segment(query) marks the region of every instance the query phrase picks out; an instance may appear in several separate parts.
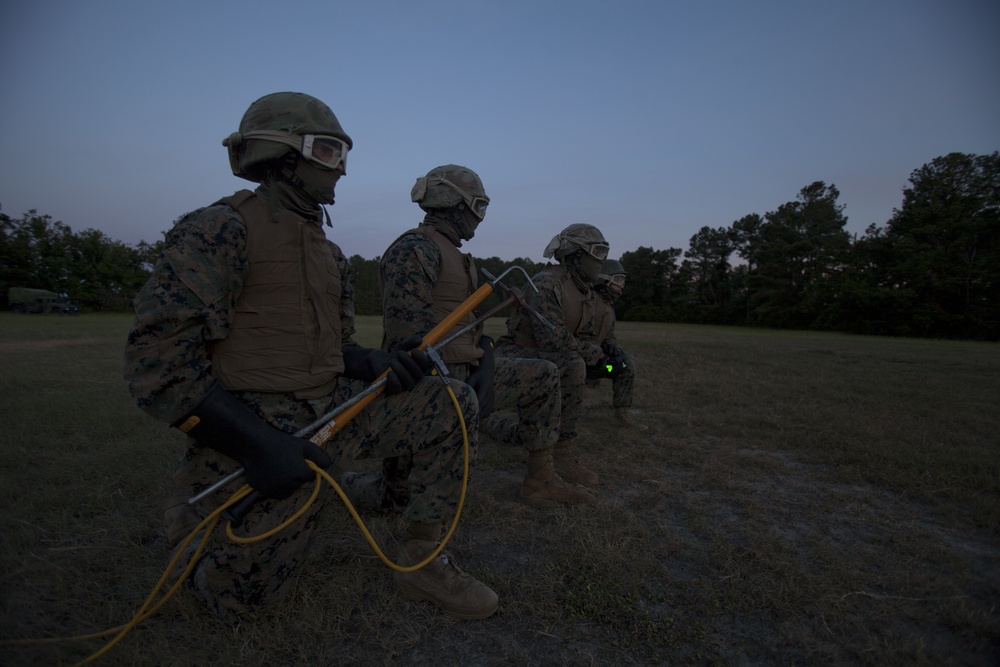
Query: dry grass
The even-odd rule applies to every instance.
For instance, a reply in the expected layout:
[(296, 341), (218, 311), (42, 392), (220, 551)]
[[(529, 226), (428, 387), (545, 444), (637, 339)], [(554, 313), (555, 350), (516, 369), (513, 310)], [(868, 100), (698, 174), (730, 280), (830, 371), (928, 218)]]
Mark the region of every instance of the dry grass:
[[(640, 365), (636, 416), (652, 427), (648, 434), (619, 430), (610, 419), (610, 385), (587, 391), (580, 456), (602, 475), (598, 506), (540, 511), (517, 502), (524, 453), (483, 438), (461, 529), (449, 547), (457, 561), (500, 593), (501, 611), (484, 622), (461, 622), (395, 597), (389, 574), (343, 513), (334, 514), (317, 539), (313, 559), (286, 605), (233, 623), (206, 614), (186, 595), (178, 596), (98, 662), (111, 665), (269, 664), (526, 665), (691, 664), (994, 665), (1000, 662), (1000, 414), (1000, 351), (995, 345), (623, 323), (618, 336)], [(120, 378), (120, 353), (129, 319), (110, 316), (52, 318), (0, 315), (0, 416), (6, 426), (0, 451), (0, 499), (3, 503), (0, 616), (3, 640), (78, 635), (128, 621), (162, 571), (166, 556), (157, 510), (183, 439), (135, 409)], [(70, 664), (102, 646), (100, 640), (0, 646), (0, 665)], [(382, 544), (391, 545), (400, 528), (393, 517), (368, 516), (369, 525)], [(370, 344), (378, 341), (377, 321), (364, 319), (361, 337)]]

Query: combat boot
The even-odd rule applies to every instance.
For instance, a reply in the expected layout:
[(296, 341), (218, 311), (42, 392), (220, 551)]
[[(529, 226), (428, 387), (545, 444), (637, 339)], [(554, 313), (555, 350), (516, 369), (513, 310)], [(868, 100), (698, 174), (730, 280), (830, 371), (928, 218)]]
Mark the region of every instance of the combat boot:
[(597, 500), (593, 495), (585, 490), (574, 488), (564, 482), (554, 471), (552, 455), (552, 448), (528, 452), (528, 472), (523, 482), (521, 493), (521, 500), (527, 504), (538, 507), (547, 507), (559, 504), (592, 504)]
[(594, 485), (598, 483), (598, 475), (580, 464), (572, 454), (572, 446), (570, 440), (559, 440), (553, 450), (553, 458), (554, 470), (564, 481), (589, 485)]
[(631, 413), (628, 407), (619, 407), (614, 410), (617, 423), (622, 427), (627, 428), (634, 428), (641, 431), (647, 431), (648, 427), (634, 418)]
[[(394, 572), (393, 576), (399, 595), (405, 599), (415, 601), (428, 601), (437, 605), (448, 615), (465, 620), (475, 620), (487, 618), (498, 609), (498, 596), (493, 590), (459, 568), (447, 554), (442, 553), (422, 568), (411, 572)], [(412, 523), (407, 538), (400, 548), (396, 563), (402, 566), (412, 566), (424, 560), (439, 544), (441, 523), (428, 524)]]

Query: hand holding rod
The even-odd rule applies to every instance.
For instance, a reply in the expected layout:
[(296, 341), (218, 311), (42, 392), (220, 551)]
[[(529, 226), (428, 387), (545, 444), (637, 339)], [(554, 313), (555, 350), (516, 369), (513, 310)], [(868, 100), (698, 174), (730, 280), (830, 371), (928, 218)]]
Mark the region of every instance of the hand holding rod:
[[(512, 266), (495, 278), (487, 271), (482, 271), (490, 280), (478, 289), (425, 336), (419, 348), (439, 358), (435, 353), (456, 338), (513, 302), (524, 303), (519, 293), (503, 285), (499, 280), (514, 270), (520, 270), (525, 276), (529, 285), (537, 291), (526, 271), (522, 267)], [(364, 409), (385, 388), (388, 369), (364, 390), (336, 408), (295, 433), (299, 438), (312, 434), (310, 441), (322, 448), (333, 435)], [(499, 286), (512, 294), (505, 302), (445, 339), (440, 340), (443, 336), (494, 291), (495, 286)], [(236, 526), (242, 519), (261, 498), (256, 489), (226, 511), (224, 517)], [(195, 504), (215, 491), (241, 477), (245, 471), (240, 467), (187, 500), (189, 504)], [(438, 368), (443, 380), (447, 370)]]

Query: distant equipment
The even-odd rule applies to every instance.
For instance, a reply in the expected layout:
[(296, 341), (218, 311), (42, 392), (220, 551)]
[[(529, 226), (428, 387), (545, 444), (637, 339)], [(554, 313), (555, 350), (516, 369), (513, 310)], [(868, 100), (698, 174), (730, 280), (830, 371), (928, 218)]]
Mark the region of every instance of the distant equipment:
[(14, 287), (9, 289), (8, 295), (10, 311), (16, 313), (79, 314), (80, 310), (78, 305), (64, 297), (54, 292), (41, 289)]

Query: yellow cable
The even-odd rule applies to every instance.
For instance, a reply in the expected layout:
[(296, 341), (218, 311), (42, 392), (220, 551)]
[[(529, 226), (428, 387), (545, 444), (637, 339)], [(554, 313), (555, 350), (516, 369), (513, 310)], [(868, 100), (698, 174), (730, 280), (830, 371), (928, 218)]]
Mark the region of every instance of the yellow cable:
[(318, 496), (321, 476), (337, 492), (357, 525), (381, 561), (391, 569), (401, 572), (410, 572), (418, 570), (430, 563), (441, 553), (456, 529), (461, 515), (467, 490), (470, 460), (467, 428), (459, 402), (450, 385), (445, 386), (453, 403), (460, 422), (463, 438), (464, 463), (462, 484), (459, 501), (454, 518), (445, 536), (439, 545), (426, 559), (412, 566), (401, 566), (391, 561), (382, 551), (345, 493), (336, 481), (324, 470), (311, 461), (306, 462), (317, 474), (317, 481), (313, 493), (305, 504), (291, 517), (281, 524), (262, 534), (249, 537), (239, 537), (233, 532), (231, 522), (227, 522), (227, 536), (233, 541), (244, 544), (252, 543), (271, 537), (292, 524), (305, 513)]
[[(118, 633), (106, 645), (80, 662), (79, 665), (89, 664), (106, 653), (142, 622), (153, 616), (172, 596), (190, 575), (197, 563), (209, 536), (215, 529), (223, 512), (253, 491), (249, 485), (245, 485), (236, 491), (223, 503), (198, 524), (175, 551), (164, 572), (139, 609), (128, 623), (100, 632), (61, 638), (11, 640), (1, 641), (0, 645), (30, 645), (99, 638)], [(297, 521), (317, 499), (324, 479), (334, 488), (363, 534), (382, 562), (392, 569), (401, 572), (410, 572), (418, 570), (433, 561), (443, 550), (457, 528), (467, 491), (470, 460), (468, 432), (461, 407), (450, 384), (444, 384), (453, 403), (462, 429), (464, 458), (463, 475), (459, 501), (453, 521), (438, 547), (424, 560), (412, 566), (401, 566), (391, 561), (380, 548), (347, 496), (337, 482), (324, 470), (309, 460), (307, 464), (317, 473), (316, 484), (308, 500), (288, 519), (276, 527), (256, 536), (240, 537), (233, 532), (231, 522), (227, 522), (226, 535), (236, 543), (247, 544), (269, 538)], [(189, 546), (202, 530), (205, 536), (199, 542), (186, 567), (177, 580), (154, 605), (154, 600), (169, 578), (170, 573), (184, 555)]]
[[(301, 508), (285, 521), (277, 526), (261, 534), (250, 537), (241, 537), (236, 535), (232, 529), (232, 523), (227, 520), (227, 536), (233, 541), (242, 544), (248, 544), (266, 539), (276, 534), (285, 528), (291, 525), (303, 515), (318, 497), (321, 486), (321, 478), (317, 475), (313, 491), (308, 499)], [(323, 471), (311, 461), (306, 462), (314, 471), (321, 472)], [(252, 488), (246, 485), (241, 489), (246, 489), (248, 494)]]

